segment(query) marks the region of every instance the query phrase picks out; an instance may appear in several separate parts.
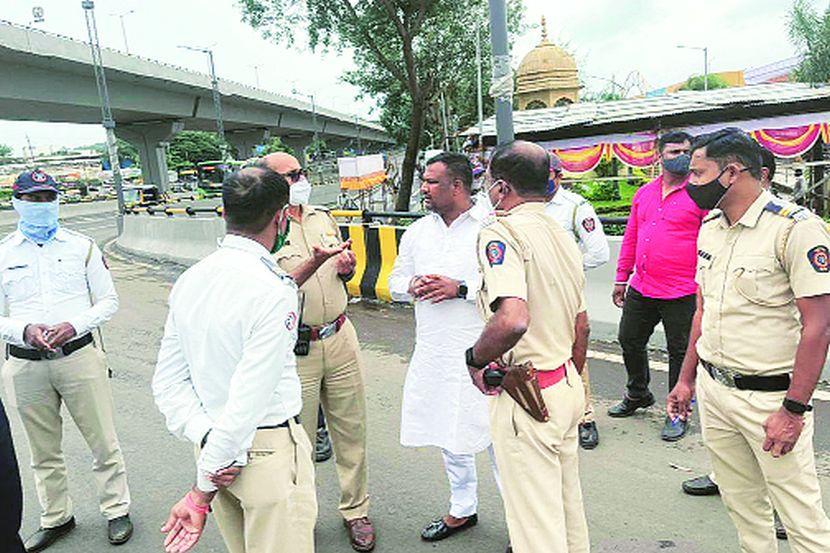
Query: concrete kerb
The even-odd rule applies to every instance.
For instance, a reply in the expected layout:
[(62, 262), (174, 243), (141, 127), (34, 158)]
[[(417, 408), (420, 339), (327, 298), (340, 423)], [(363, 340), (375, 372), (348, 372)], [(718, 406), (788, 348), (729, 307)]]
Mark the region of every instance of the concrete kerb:
[(171, 261), (188, 267), (216, 250), (218, 240), (225, 236), (225, 226), (223, 218), (213, 217), (178, 217), (135, 215), (126, 215), (124, 219), (124, 230), (116, 242), (116, 247), (128, 253), (150, 258)]

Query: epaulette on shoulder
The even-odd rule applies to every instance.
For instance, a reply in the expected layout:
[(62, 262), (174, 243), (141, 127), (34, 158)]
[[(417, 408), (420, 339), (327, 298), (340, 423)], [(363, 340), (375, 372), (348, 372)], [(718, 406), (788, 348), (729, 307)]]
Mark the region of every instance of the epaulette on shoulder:
[(314, 206), (311, 206), (314, 210), (322, 212), (328, 213), (332, 210), (329, 207), (317, 205), (312, 205)]
[(82, 239), (86, 241), (93, 241), (93, 239), (77, 231), (61, 226), (61, 230), (70, 235), (74, 237)]
[(16, 231), (12, 231), (12, 232), (8, 234), (0, 240), (0, 245), (4, 244), (14, 237)]
[(769, 201), (764, 207), (764, 210), (771, 212), (782, 217), (790, 218), (797, 222), (810, 219), (814, 215), (807, 208), (791, 203), (776, 199)]
[(282, 281), (289, 284), (295, 288), (297, 288), (297, 284), (293, 277), (286, 273), (280, 270), (274, 261), (266, 256), (262, 256), (260, 259), (263, 264), (268, 270)]
[(711, 211), (706, 215), (702, 221), (703, 224), (713, 221), (718, 220), (722, 216), (722, 212), (719, 208)]

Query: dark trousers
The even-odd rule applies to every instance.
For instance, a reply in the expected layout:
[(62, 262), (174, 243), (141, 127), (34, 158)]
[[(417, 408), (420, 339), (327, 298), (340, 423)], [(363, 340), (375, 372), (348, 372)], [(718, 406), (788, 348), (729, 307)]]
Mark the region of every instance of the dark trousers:
[(13, 444), (9, 422), (1, 400), (0, 402), (0, 553), (23, 553), (24, 549), (19, 536), (19, 532), (22, 518), (22, 490), (18, 467)]
[(627, 384), (627, 396), (632, 399), (642, 399), (651, 393), (649, 389), (650, 375), (647, 345), (656, 325), (662, 321), (665, 331), (669, 357), (669, 391), (673, 388), (678, 379), (683, 359), (687, 348), (692, 321), (696, 307), (696, 295), (689, 295), (674, 299), (658, 299), (645, 297), (634, 288), (629, 287), (625, 299), (619, 327), (618, 339), (623, 351), (623, 357), (628, 377)]

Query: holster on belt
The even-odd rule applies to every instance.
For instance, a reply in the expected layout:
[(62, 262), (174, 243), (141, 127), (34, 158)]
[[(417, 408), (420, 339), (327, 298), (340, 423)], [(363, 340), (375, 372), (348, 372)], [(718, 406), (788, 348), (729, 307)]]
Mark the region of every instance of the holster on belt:
[(501, 384), (503, 390), (515, 401), (532, 417), (539, 422), (547, 422), (550, 418), (549, 412), (542, 395), (536, 370), (530, 361), (519, 365), (510, 365), (503, 368), (506, 372)]

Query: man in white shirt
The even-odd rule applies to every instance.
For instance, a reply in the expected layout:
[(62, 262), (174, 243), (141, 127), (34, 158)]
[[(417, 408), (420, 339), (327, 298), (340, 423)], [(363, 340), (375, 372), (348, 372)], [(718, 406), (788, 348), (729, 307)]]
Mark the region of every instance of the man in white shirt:
[[(193, 442), (198, 453), (196, 485), (173, 507), (164, 531), (169, 533), (164, 545), (169, 553), (189, 550), (201, 535), (211, 500), (221, 534), (230, 553), (245, 553), (256, 543), (256, 550), (268, 553), (311, 553), (314, 549), (313, 532), (317, 511), (310, 443), (299, 422), (301, 391), (293, 350), (297, 335), (298, 315), (297, 284), (272, 261), (271, 252), (284, 242), (287, 224), (288, 183), (281, 175), (264, 168), (251, 167), (230, 175), (222, 188), (227, 235), (218, 250), (189, 269), (176, 281), (170, 296), (170, 308), (153, 381), (153, 393), (173, 435)], [(317, 266), (342, 250), (345, 245), (327, 250), (318, 249), (310, 263)], [(314, 271), (304, 272), (301, 281)]]
[[(554, 154), (550, 152), (550, 175), (548, 192), (553, 196), (544, 210), (575, 239), (583, 255), (583, 267), (586, 271), (600, 266), (608, 262), (610, 257), (609, 245), (599, 218), (590, 203), (583, 197), (561, 186), (562, 170), (561, 160)], [(579, 424), (579, 442), (581, 447), (589, 450), (595, 448), (599, 442), (599, 435), (595, 420), (591, 395), (589, 371), (586, 363), (581, 374), (585, 395), (585, 412)]]
[(130, 498), (124, 461), (113, 422), (113, 407), (107, 363), (103, 352), (94, 346), (92, 331), (110, 319), (118, 309), (118, 300), (111, 276), (100, 251), (92, 239), (61, 227), (58, 220), (59, 203), (58, 186), (51, 176), (37, 170), (20, 174), (15, 183), (13, 205), (20, 217), (17, 230), (0, 242), (1, 312), (8, 312), (0, 320), (0, 335), (7, 344), (7, 358), (2, 371), (10, 406), (19, 413), (30, 447), (35, 481), (41, 506), (40, 529), (24, 542), (28, 552), (42, 551), (75, 527), (73, 507), (67, 488), (66, 468), (61, 443), (63, 434), (61, 404), (65, 406), (90, 448), (101, 512), (108, 520), (108, 540), (115, 545), (124, 543), (131, 537), (133, 528), (129, 518)]
[(390, 293), (396, 301), (415, 301), (416, 344), (404, 387), (401, 427), (401, 445), (409, 447), (433, 446), (441, 448), (451, 489), (449, 514), (432, 522), (422, 530), (422, 539), (429, 541), (440, 540), (477, 523), (477, 483), (475, 454), (487, 448), (495, 469), (489, 430), (487, 400), (470, 382), (463, 353), (482, 331), (483, 323), (474, 305), (479, 281), (476, 253), (476, 242), (482, 219), (488, 215), (481, 206), (474, 205), (471, 199), (472, 171), (468, 159), (461, 154), (443, 153), (428, 160), (422, 180), (421, 190), (426, 206), (433, 212), (410, 225), (402, 237), (397, 258), (389, 279)]

